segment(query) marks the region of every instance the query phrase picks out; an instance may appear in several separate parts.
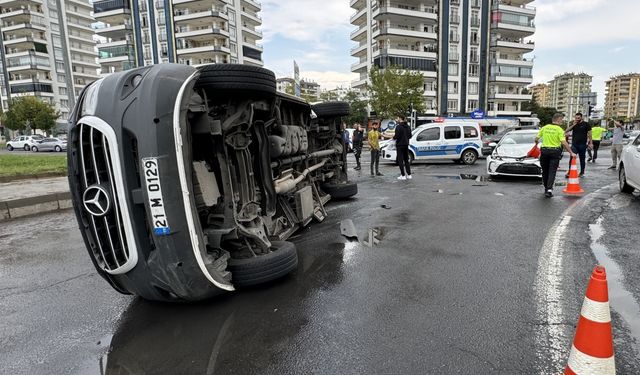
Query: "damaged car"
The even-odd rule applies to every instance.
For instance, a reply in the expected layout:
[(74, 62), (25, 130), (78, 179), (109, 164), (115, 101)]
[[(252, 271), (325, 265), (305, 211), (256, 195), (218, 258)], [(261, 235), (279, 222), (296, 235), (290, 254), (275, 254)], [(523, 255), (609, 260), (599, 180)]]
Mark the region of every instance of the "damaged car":
[(99, 274), (120, 292), (158, 301), (196, 301), (240, 288), (268, 282), (286, 275), (297, 268), (297, 249), (287, 238), (313, 221), (323, 221), (327, 215), (325, 206), (329, 200), (349, 198), (357, 194), (357, 185), (347, 178), (345, 143), (341, 135), (341, 118), (349, 114), (348, 102), (328, 102), (312, 106), (299, 98), (276, 91), (275, 74), (265, 68), (235, 64), (216, 64), (197, 67), (177, 64), (161, 64), (111, 74), (87, 86), (80, 96), (69, 118), (68, 153), (69, 180), (76, 217), (90, 257)]

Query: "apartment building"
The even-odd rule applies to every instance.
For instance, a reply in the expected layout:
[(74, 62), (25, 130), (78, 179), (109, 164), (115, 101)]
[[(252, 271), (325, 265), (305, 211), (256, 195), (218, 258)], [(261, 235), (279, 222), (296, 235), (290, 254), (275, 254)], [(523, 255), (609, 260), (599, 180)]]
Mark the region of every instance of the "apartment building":
[(532, 100), (536, 102), (538, 106), (545, 107), (550, 107), (550, 84), (537, 84), (530, 87), (529, 90), (532, 95)]
[(360, 76), (351, 84), (354, 89), (364, 91), (368, 80), (368, 73), (372, 67), (384, 68), (393, 65), (409, 70), (421, 72), (424, 77), (424, 96), (427, 114), (465, 115), (477, 109), (484, 109), (489, 116), (529, 116), (529, 112), (520, 110), (522, 103), (531, 99), (531, 95), (523, 91), (532, 81), (533, 60), (524, 58), (525, 54), (533, 51), (534, 43), (525, 39), (535, 32), (534, 21), (536, 10), (528, 5), (529, 0), (493, 1), (471, 0), (404, 0), (400, 2), (384, 0), (353, 0), (349, 3), (356, 13), (351, 17), (351, 24), (357, 27), (351, 34), (351, 40), (357, 43), (350, 54), (359, 60), (351, 66), (351, 70)]
[(106, 74), (141, 66), (166, 62), (181, 63), (196, 66), (211, 63), (236, 63), (263, 66), (262, 57), (263, 48), (259, 42), (262, 38), (262, 32), (258, 29), (262, 23), (260, 16), (261, 5), (255, 0), (158, 0), (154, 1), (136, 0), (101, 0), (93, 3), (94, 18), (100, 23), (96, 31), (101, 40), (98, 46), (101, 73)]
[(640, 116), (640, 73), (633, 73), (631, 74), (621, 75), (612, 77), (606, 83), (606, 93), (604, 114), (606, 118), (617, 117), (630, 119)]
[(94, 31), (90, 26), (94, 22), (91, 15), (92, 7), (88, 0), (4, 0), (0, 2), (0, 56), (2, 71), (0, 81), (3, 110), (7, 110), (11, 99), (22, 96), (34, 96), (55, 106), (61, 114), (59, 124), (64, 124), (77, 96), (84, 86), (97, 79), (99, 66), (96, 62), (95, 43), (93, 39)]
[(596, 94), (592, 92), (591, 88), (593, 77), (585, 73), (564, 73), (554, 77), (549, 83), (549, 106), (555, 108), (560, 112), (565, 114), (566, 116), (570, 116), (578, 112), (584, 112), (586, 101), (595, 106)]

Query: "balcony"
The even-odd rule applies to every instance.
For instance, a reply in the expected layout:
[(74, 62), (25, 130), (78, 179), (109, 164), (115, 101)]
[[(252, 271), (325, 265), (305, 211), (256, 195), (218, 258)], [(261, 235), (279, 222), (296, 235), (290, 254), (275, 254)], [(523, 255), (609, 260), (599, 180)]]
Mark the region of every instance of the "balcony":
[(128, 24), (98, 26), (95, 30), (96, 34), (103, 37), (107, 38), (116, 39), (121, 39), (127, 36), (132, 34), (132, 26), (129, 22)]
[(32, 72), (37, 73), (37, 71), (50, 71), (50, 63), (48, 55), (31, 51), (26, 52), (21, 52), (14, 55), (6, 55), (6, 69), (8, 73), (19, 72), (27, 73)]
[(176, 11), (174, 18), (175, 25), (187, 23), (202, 24), (209, 24), (215, 20), (219, 21), (221, 20), (228, 21), (228, 15), (221, 9), (214, 10), (199, 11), (189, 12), (188, 10), (182, 11)]
[(263, 38), (263, 34), (261, 31), (253, 29), (249, 27), (245, 26), (244, 25), (242, 29), (243, 33), (245, 33), (250, 34), (253, 38), (257, 39), (261, 39)]
[(25, 31), (31, 32), (36, 31), (46, 32), (48, 25), (44, 24), (34, 20), (23, 23), (13, 23), (7, 22), (3, 23), (2, 31), (6, 36), (7, 33)]
[(402, 8), (396, 5), (392, 4), (389, 6), (382, 6), (375, 9), (372, 15), (374, 19), (386, 18), (390, 17), (402, 19), (412, 18), (419, 22), (427, 21), (430, 23), (434, 24), (438, 22), (438, 14), (436, 9), (426, 7), (421, 9), (418, 6), (413, 9)]
[(248, 65), (259, 66), (261, 67), (264, 66), (264, 63), (260, 60), (247, 56), (243, 56), (243, 63)]
[(368, 81), (367, 78), (365, 78), (361, 79), (355, 80), (351, 82), (351, 87), (355, 89), (356, 88), (362, 88), (366, 85)]
[(36, 49), (43, 46), (43, 50), (40, 52), (46, 53), (47, 40), (41, 39), (37, 38), (39, 37), (27, 36), (21, 37), (12, 37), (4, 39), (4, 45), (8, 50), (13, 49)]
[(531, 6), (523, 5), (525, 4), (519, 5), (514, 5), (511, 1), (510, 5), (500, 2), (493, 6), (493, 11), (497, 10), (521, 15), (525, 15), (534, 17), (536, 14), (536, 8)]
[(35, 7), (32, 9), (25, 9), (17, 8), (19, 9), (7, 8), (3, 9), (3, 13), (0, 13), (0, 18), (3, 22), (26, 23), (30, 21), (32, 16), (39, 17), (46, 17), (43, 13)]
[(350, 17), (350, 22), (352, 25), (361, 26), (366, 24), (367, 18), (367, 7), (363, 7), (363, 8), (359, 10), (354, 14)]
[(492, 27), (497, 31), (504, 34), (510, 34), (515, 35), (520, 37), (529, 36), (535, 33), (535, 24), (533, 20), (525, 21), (520, 21), (506, 17), (505, 18), (506, 14), (498, 12), (493, 14), (493, 20)]
[(114, 23), (118, 20), (123, 19), (124, 16), (129, 16), (131, 13), (129, 7), (129, 0), (107, 0), (93, 3), (93, 11), (95, 20), (101, 22), (110, 23)]
[[(53, 87), (51, 83), (45, 83), (41, 82), (37, 79), (30, 79), (25, 82), (21, 80), (21, 83), (10, 83), (10, 90), (11, 94), (24, 94), (31, 93), (44, 94), (47, 96), (53, 96)], [(50, 82), (49, 80), (46, 82)]]
[(433, 59), (437, 59), (437, 53), (435, 49), (411, 50), (411, 49), (396, 47), (393, 46), (389, 48), (384, 48), (380, 49), (374, 48), (373, 57), (381, 55), (390, 55), (402, 57), (423, 58)]
[(8, 8), (13, 7), (19, 7), (25, 5), (43, 5), (43, 0), (0, 0), (0, 6)]
[(525, 53), (533, 51), (535, 47), (535, 43), (532, 41), (527, 41), (520, 39), (510, 39), (503, 38), (499, 39), (492, 39), (491, 43), (491, 47), (507, 52), (514, 53)]
[(520, 108), (516, 106), (498, 105), (494, 103), (493, 108), (489, 110), (487, 114), (489, 117), (508, 116), (530, 116), (532, 112), (528, 111), (524, 111), (520, 109)]
[(435, 32), (425, 31), (413, 30), (400, 26), (393, 25), (389, 27), (384, 27), (376, 29), (373, 33), (373, 39), (383, 36), (398, 37), (405, 39), (411, 39), (421, 42), (425, 40), (437, 41), (437, 35)]
[(495, 59), (491, 59), (491, 63), (493, 64), (506, 65), (521, 66), (528, 67), (533, 67), (533, 60), (524, 58), (520, 59), (493, 58)]
[(253, 13), (248, 11), (242, 11), (241, 14), (242, 22), (248, 22), (253, 24), (254, 26), (258, 26), (262, 25), (262, 21), (261, 17), (258, 16), (257, 13)]
[(350, 36), (350, 40), (355, 41), (365, 40), (367, 33), (367, 28), (366, 26), (362, 26), (357, 29), (351, 32)]
[(261, 10), (261, 5), (257, 1), (251, 0), (242, 0), (242, 2), (252, 9), (256, 13)]
[(218, 45), (205, 45), (207, 46), (183, 47), (178, 47), (177, 51), (177, 55), (182, 56), (186, 56), (193, 55), (194, 57), (202, 55), (205, 56), (209, 56), (212, 54), (218, 54), (229, 55), (230, 51), (229, 47)]
[(499, 92), (493, 92), (489, 94), (489, 99), (503, 100), (510, 101), (528, 101), (532, 100), (532, 94), (524, 94), (516, 92), (503, 92), (497, 91)]
[(359, 73), (362, 72), (366, 72), (368, 64), (366, 59), (363, 60), (358, 62), (351, 65), (351, 72)]
[(363, 43), (351, 49), (351, 56), (358, 57), (365, 55), (366, 57), (367, 49), (367, 43)]
[(350, 7), (357, 10), (358, 9), (360, 9), (366, 5), (366, 1), (364, 0), (351, 0), (350, 3)]
[(134, 50), (133, 46), (129, 45), (123, 45), (125, 46), (105, 47), (100, 47), (98, 51), (98, 60), (100, 64), (106, 64), (110, 63), (127, 61), (131, 61), (135, 60), (134, 54)]
[(532, 75), (522, 74), (505, 73), (497, 72), (492, 72), (490, 76), (490, 81), (494, 82), (517, 83), (527, 84), (531, 84), (533, 80)]
[(176, 39), (188, 38), (189, 40), (202, 41), (210, 40), (214, 37), (218, 37), (224, 39), (229, 38), (229, 32), (225, 30), (217, 28), (210, 27), (206, 28), (184, 28), (175, 34)]

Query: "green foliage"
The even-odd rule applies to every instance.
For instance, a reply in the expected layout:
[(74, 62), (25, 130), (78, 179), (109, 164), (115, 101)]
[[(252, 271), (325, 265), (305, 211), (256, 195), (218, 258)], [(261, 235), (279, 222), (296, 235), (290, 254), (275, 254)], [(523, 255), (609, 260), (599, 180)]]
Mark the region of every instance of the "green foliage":
[(35, 97), (31, 96), (27, 96), (13, 99), (7, 112), (3, 116), (3, 122), (6, 127), (10, 129), (23, 131), (29, 129), (33, 132), (38, 129), (48, 133), (55, 127), (56, 121), (60, 115), (53, 106), (43, 102)]
[(407, 114), (411, 104), (418, 113), (424, 112), (425, 106), (423, 95), (424, 87), (424, 78), (421, 73), (401, 70), (399, 67), (390, 67), (383, 70), (374, 67), (370, 72), (371, 85), (368, 87), (371, 107), (375, 111), (378, 118), (392, 118), (400, 114)]
[(350, 104), (350, 114), (345, 120), (348, 125), (354, 124), (355, 122), (363, 123), (368, 114), (367, 101), (362, 98), (360, 94), (357, 91), (351, 90), (345, 94), (344, 100)]
[(538, 105), (535, 101), (529, 101), (522, 104), (522, 111), (530, 111), (538, 117), (540, 121), (540, 125), (543, 126), (549, 124), (551, 124), (553, 115), (558, 112), (556, 108), (548, 107), (542, 107)]

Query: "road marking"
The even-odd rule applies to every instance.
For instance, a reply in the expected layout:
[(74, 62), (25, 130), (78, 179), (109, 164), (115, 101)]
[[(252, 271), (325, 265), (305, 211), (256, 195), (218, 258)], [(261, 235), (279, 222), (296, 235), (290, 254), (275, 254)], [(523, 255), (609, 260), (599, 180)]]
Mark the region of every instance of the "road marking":
[[(571, 332), (567, 328), (566, 315), (563, 306), (564, 297), (562, 288), (563, 278), (563, 241), (565, 233), (572, 219), (571, 215), (563, 215), (553, 225), (545, 240), (539, 256), (538, 265), (534, 287), (536, 298), (537, 316), (540, 320), (536, 330), (535, 338), (537, 359), (542, 366), (541, 373), (548, 374), (554, 374), (561, 373), (566, 360), (567, 349), (566, 344), (570, 339)], [(573, 206), (564, 211), (568, 213)], [(551, 361), (543, 364), (543, 360)]]

